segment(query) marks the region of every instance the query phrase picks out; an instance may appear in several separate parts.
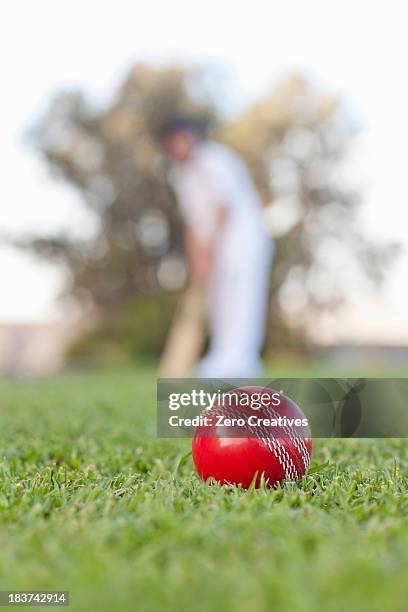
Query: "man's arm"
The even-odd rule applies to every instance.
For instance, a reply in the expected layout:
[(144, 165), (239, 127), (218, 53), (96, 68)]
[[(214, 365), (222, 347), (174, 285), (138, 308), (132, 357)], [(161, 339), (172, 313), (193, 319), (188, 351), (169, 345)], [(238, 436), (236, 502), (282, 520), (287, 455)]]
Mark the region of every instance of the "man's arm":
[(215, 226), (213, 235), (206, 239), (199, 238), (192, 228), (187, 226), (185, 233), (185, 242), (188, 265), (192, 283), (200, 287), (206, 287), (212, 272), (214, 264), (215, 252), (219, 240), (224, 230), (228, 220), (228, 208), (220, 203), (217, 210)]

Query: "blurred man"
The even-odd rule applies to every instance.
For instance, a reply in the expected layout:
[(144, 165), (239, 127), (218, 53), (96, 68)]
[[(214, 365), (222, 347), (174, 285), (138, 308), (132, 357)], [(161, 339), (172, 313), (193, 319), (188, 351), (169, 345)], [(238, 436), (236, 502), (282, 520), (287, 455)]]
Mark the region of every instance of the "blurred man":
[(260, 353), (263, 341), (267, 302), (269, 269), (272, 251), (272, 240), (267, 237), (262, 221), (260, 198), (243, 160), (235, 152), (223, 145), (204, 139), (199, 124), (187, 118), (180, 117), (169, 120), (159, 132), (165, 149), (172, 162), (170, 177), (185, 226), (185, 241), (191, 281), (205, 291), (210, 332), (210, 347), (207, 354), (198, 365), (198, 374), (202, 377), (250, 377), (258, 374), (261, 369)]

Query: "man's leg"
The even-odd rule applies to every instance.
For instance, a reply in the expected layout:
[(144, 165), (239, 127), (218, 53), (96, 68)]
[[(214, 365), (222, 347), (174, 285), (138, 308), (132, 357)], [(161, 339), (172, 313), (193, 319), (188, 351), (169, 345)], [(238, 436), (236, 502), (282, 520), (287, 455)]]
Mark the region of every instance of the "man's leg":
[(258, 375), (261, 370), (260, 354), (264, 336), (270, 263), (270, 250), (265, 249), (265, 252), (249, 253), (240, 261), (236, 259), (226, 263), (221, 274), (216, 277), (210, 296), (209, 318), (212, 340), (209, 352), (199, 365), (199, 374), (204, 377), (249, 377)]

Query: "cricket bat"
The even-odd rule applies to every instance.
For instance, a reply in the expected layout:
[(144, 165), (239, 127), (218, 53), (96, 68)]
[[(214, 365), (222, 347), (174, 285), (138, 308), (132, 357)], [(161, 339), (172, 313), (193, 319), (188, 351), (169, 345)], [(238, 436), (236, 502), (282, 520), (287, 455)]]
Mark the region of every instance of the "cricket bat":
[(199, 358), (205, 339), (205, 313), (203, 292), (198, 287), (191, 285), (180, 298), (166, 341), (159, 365), (159, 376), (163, 378), (183, 378), (189, 375), (193, 366)]

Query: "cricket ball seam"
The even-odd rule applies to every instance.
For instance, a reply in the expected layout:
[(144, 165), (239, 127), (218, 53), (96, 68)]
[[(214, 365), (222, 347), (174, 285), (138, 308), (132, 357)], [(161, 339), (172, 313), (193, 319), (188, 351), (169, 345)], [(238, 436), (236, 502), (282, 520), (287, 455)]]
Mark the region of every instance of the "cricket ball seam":
[[(293, 443), (300, 454), (302, 458), (306, 472), (310, 465), (310, 454), (306, 446), (302, 437), (297, 435), (296, 434), (291, 426), (282, 426), (283, 431), (287, 434), (289, 438)], [(267, 407), (266, 411), (269, 415), (269, 411), (275, 419), (281, 416), (278, 412), (271, 407)]]

